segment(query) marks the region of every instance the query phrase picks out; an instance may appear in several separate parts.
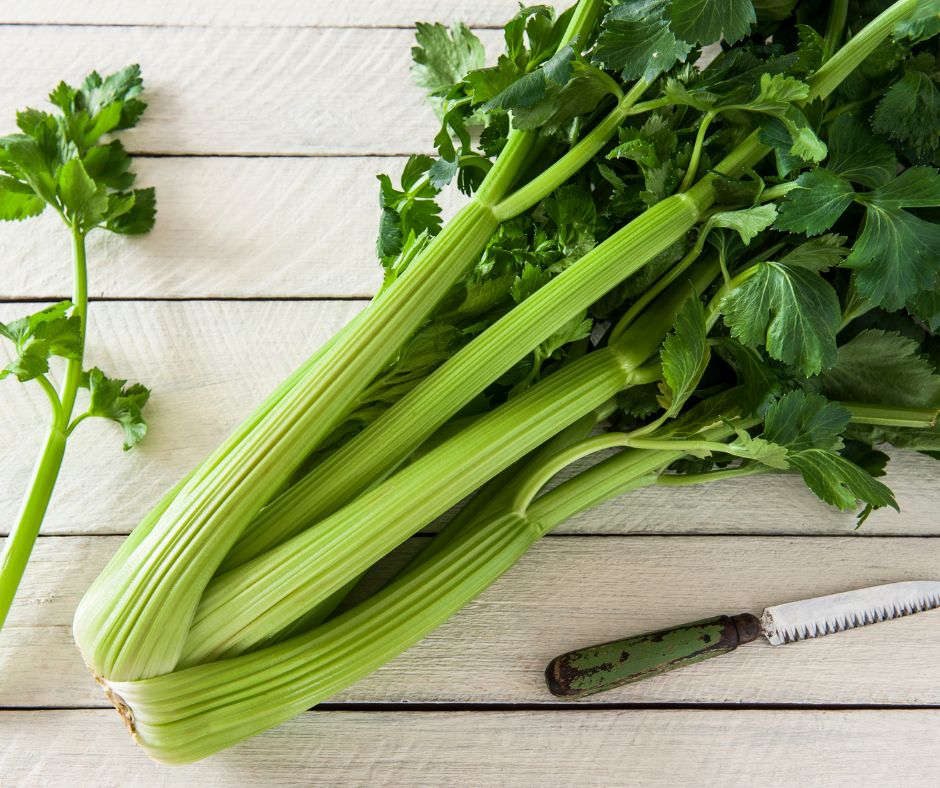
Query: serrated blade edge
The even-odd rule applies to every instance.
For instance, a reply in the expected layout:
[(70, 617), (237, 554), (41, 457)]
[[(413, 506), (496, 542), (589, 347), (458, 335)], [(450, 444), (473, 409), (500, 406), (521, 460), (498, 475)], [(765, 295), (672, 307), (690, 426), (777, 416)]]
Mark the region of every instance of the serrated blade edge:
[(907, 581), (876, 586), (770, 607), (763, 611), (761, 622), (763, 634), (772, 645), (779, 645), (835, 633), (940, 607), (940, 581)]

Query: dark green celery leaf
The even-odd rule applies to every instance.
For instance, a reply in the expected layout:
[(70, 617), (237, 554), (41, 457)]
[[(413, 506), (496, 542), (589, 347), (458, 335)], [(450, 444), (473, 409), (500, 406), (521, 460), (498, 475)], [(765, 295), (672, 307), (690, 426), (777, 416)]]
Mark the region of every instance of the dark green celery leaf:
[(831, 123), (828, 143), (830, 155), (826, 169), (833, 174), (870, 188), (883, 186), (894, 178), (897, 168), (897, 160), (893, 151), (887, 143), (873, 136), (861, 121), (850, 115), (841, 115)]
[(753, 5), (755, 9), (758, 21), (782, 21), (788, 19), (793, 12), (794, 8), (797, 4), (797, 0), (754, 0)]
[(743, 180), (728, 177), (713, 170), (714, 179), (713, 186), (718, 204), (730, 206), (755, 206), (765, 188), (765, 184), (762, 178), (755, 173), (749, 173), (749, 177)]
[(940, 91), (930, 76), (918, 70), (907, 69), (902, 79), (894, 84), (884, 95), (877, 106), (873, 118), (873, 127), (877, 132), (885, 134), (907, 146), (923, 161), (932, 157), (940, 145)]
[(825, 271), (840, 264), (851, 250), (843, 245), (847, 239), (845, 236), (830, 233), (809, 240), (795, 247), (782, 258), (780, 262), (790, 266), (800, 267), (815, 271)]
[(771, 357), (796, 367), (808, 378), (834, 363), (836, 356), (835, 334), (841, 319), (841, 310), (838, 298), (832, 286), (818, 274), (805, 268), (786, 265), (776, 262), (759, 263), (754, 274), (721, 300), (720, 307), (732, 335), (750, 347), (765, 347)]
[(120, 234), (142, 234), (150, 231), (155, 223), (156, 209), (156, 202), (155, 191), (153, 187), (148, 187), (143, 189), (136, 189), (129, 193), (114, 193), (109, 196), (109, 204), (105, 219), (105, 225), (108, 230)]
[(483, 45), (474, 33), (460, 22), (449, 29), (440, 23), (431, 24), (418, 22), (416, 26), (416, 45), (411, 51), (413, 62), (412, 73), (417, 84), (432, 97), (443, 97), (471, 71), (482, 67), (485, 56)]
[(684, 61), (692, 50), (692, 46), (675, 35), (666, 16), (666, 12), (670, 4), (665, 0), (629, 0), (613, 7), (604, 18), (594, 51), (594, 61), (608, 69), (621, 72), (622, 78), (626, 80), (644, 79), (650, 81), (669, 70), (679, 61)]
[(660, 403), (670, 416), (675, 416), (695, 390), (711, 357), (706, 337), (707, 333), (703, 304), (693, 292), (677, 313), (674, 329), (665, 338), (660, 355), (663, 371)]
[(805, 483), (820, 499), (844, 511), (857, 509), (860, 501), (866, 505), (859, 517), (859, 523), (863, 522), (871, 510), (888, 506), (900, 511), (897, 503), (889, 488), (875, 479), (868, 473), (835, 452), (814, 448), (790, 454), (788, 458), (789, 463), (802, 474)]
[(907, 304), (907, 309), (925, 323), (931, 332), (936, 333), (940, 328), (940, 289), (935, 289), (922, 291), (910, 299)]
[(814, 72), (822, 65), (824, 40), (820, 34), (809, 25), (799, 23), (796, 27), (798, 36), (797, 59), (794, 65), (794, 72), (801, 74), (810, 74)]
[(597, 165), (603, 177), (616, 187), (612, 202), (617, 205), (619, 196), (634, 198), (629, 207), (640, 210), (654, 205), (674, 192), (680, 182), (677, 167), (684, 153), (678, 146), (678, 136), (671, 127), (669, 119), (654, 112), (640, 127), (624, 127), (619, 132), (620, 144), (613, 149), (607, 158), (612, 161), (622, 159), (636, 162), (642, 174), (645, 188), (639, 191), (631, 190), (627, 180), (612, 169), (605, 169), (601, 162)]
[(789, 131), (782, 121), (774, 117), (766, 117), (761, 119), (760, 126), (760, 141), (772, 148), (774, 152), (778, 177), (785, 178), (795, 170), (799, 169), (802, 164), (802, 159), (791, 152), (792, 144), (792, 139)]
[(129, 188), (135, 180), (135, 175), (129, 171), (131, 160), (123, 146), (119, 140), (114, 140), (106, 145), (98, 145), (88, 150), (82, 160), (85, 169), (89, 176), (97, 182), (113, 189), (124, 190)]
[(798, 187), (788, 192), (780, 204), (778, 216), (774, 225), (779, 229), (810, 235), (817, 235), (829, 229), (839, 218), (851, 204), (855, 198), (855, 192), (848, 180), (823, 168), (817, 168), (800, 175), (797, 181)]
[(659, 389), (656, 383), (637, 386), (631, 386), (617, 395), (617, 406), (625, 415), (638, 419), (645, 419), (662, 409), (659, 400)]
[(87, 412), (89, 416), (106, 418), (121, 425), (124, 435), (124, 449), (128, 450), (140, 442), (148, 430), (141, 411), (151, 395), (149, 389), (140, 384), (126, 385), (126, 380), (108, 378), (99, 368), (92, 368), (85, 373), (82, 384), (90, 390), (90, 404)]
[(376, 249), (379, 258), (387, 262), (402, 251), (404, 241), (411, 235), (419, 236), (423, 233), (434, 236), (441, 228), (441, 209), (434, 199), (438, 192), (430, 177), (426, 177), (435, 161), (426, 155), (412, 155), (406, 163), (400, 181), (401, 188), (396, 189), (388, 175), (379, 175), (380, 189), (380, 205), (382, 212)]
[(739, 386), (742, 415), (758, 414), (762, 416), (775, 401), (781, 390), (781, 380), (773, 366), (759, 349), (745, 346), (733, 338), (724, 336), (711, 340), (718, 355), (728, 363), (735, 373)]
[[(516, 80), (525, 74), (525, 69), (514, 60), (506, 55), (500, 55), (495, 66), (478, 69), (470, 72), (466, 77), (466, 82), (475, 105), (485, 104), (508, 90)], [(537, 99), (533, 98), (532, 103)]]
[(529, 109), (515, 108), (512, 113), (514, 128), (531, 129), (540, 128), (543, 134), (552, 134), (564, 129), (566, 124), (576, 116), (590, 113), (610, 92), (610, 87), (601, 72), (579, 60), (575, 60), (572, 65), (572, 76), (564, 83), (548, 80), (546, 84), (545, 96)]
[(764, 423), (764, 436), (767, 440), (784, 446), (791, 451), (797, 452), (812, 448), (831, 449), (840, 447), (840, 435), (848, 424), (851, 416), (848, 410), (820, 395), (795, 390), (787, 393), (771, 406), (766, 413)]
[(711, 43), (723, 38), (728, 43), (734, 43), (748, 34), (751, 27), (757, 20), (753, 3), (749, 0), (675, 0), (668, 5), (668, 12), (671, 22), (672, 31), (683, 40), (704, 43)]
[(493, 157), (499, 154), (507, 141), (509, 132), (509, 116), (505, 113), (491, 113), (487, 124), (480, 134), (479, 143), (481, 148), (486, 156)]
[(891, 311), (900, 309), (920, 291), (935, 287), (940, 269), (940, 225), (932, 223), (909, 212), (905, 208), (940, 207), (940, 175), (932, 168), (912, 167), (890, 182), (870, 192), (857, 195), (856, 200), (866, 206), (866, 216), (863, 229), (844, 265), (855, 270), (855, 280), (861, 294), (875, 303)]
[(835, 364), (820, 375), (821, 389), (828, 398), (846, 401), (919, 408), (940, 407), (940, 377), (930, 362), (921, 355), (919, 343), (897, 333), (874, 329), (869, 329), (861, 332), (848, 342), (840, 346)]
[[(571, 78), (575, 54), (572, 46), (565, 46), (549, 59), (530, 72), (519, 75), (505, 87), (486, 101), (483, 106), (484, 111), (496, 109), (512, 110), (517, 109), (529, 109), (545, 99), (549, 84), (564, 85)], [(478, 100), (476, 93), (474, 98)]]
[(840, 454), (847, 460), (860, 467), (872, 477), (883, 477), (886, 473), (886, 466), (890, 459), (888, 455), (883, 452), (874, 449), (869, 445), (863, 442), (854, 440), (846, 440)]

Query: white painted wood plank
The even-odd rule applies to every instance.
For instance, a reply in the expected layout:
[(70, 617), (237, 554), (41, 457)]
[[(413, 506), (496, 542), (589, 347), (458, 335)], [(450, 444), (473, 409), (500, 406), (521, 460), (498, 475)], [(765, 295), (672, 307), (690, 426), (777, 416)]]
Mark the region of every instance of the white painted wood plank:
[[(270, 27), (291, 26), (311, 27), (336, 26), (370, 27), (385, 26), (411, 26), (416, 20), (446, 22), (462, 21), (467, 24), (488, 26), (504, 24), (519, 8), (516, 0), (475, 0), (471, 4), (461, 0), (412, 0), (340, 2), (333, 0), (272, 0), (263, 4), (246, 0), (205, 0), (195, 3), (184, 0), (163, 0), (159, 3), (125, 2), (118, 0), (8, 0), (0, 13), (0, 23), (164, 25), (248, 26)], [(568, 2), (559, 2), (558, 8), (568, 6)]]
[[(165, 490), (218, 444), (264, 395), (363, 306), (361, 302), (313, 302), (99, 302), (91, 304), (88, 363), (149, 385), (155, 391), (147, 410), (152, 432), (134, 452), (122, 453), (116, 426), (101, 422), (84, 423), (72, 438), (43, 533), (126, 533)], [(899, 452), (888, 480), (903, 504), (900, 516), (889, 510), (876, 512), (858, 532), (853, 517), (821, 504), (794, 476), (764, 476), (684, 489), (656, 488), (632, 493), (578, 517), (561, 527), (562, 532), (613, 533), (693, 533), (940, 534), (936, 508), (940, 463), (921, 455)], [(5, 474), (0, 493), (0, 532), (5, 532), (16, 515), (46, 416), (47, 404), (37, 386), (24, 386), (9, 380), (0, 384), (0, 438)], [(36, 304), (0, 304), (0, 320), (8, 320), (38, 308)], [(8, 350), (0, 345), (0, 358)]]
[[(381, 283), (381, 269), (374, 252), (379, 217), (377, 173), (388, 172), (398, 178), (404, 158), (371, 157), (303, 158), (138, 158), (135, 163), (140, 185), (152, 185), (157, 189), (158, 215), (154, 231), (144, 236), (120, 237), (104, 232), (92, 233), (88, 243), (90, 291), (93, 296), (132, 298), (274, 297), (370, 297)], [(0, 222), (0, 296), (4, 299), (65, 297), (71, 290), (70, 234), (52, 211), (26, 222)], [(454, 189), (440, 195), (447, 215), (465, 199)]]
[[(936, 577), (940, 559), (939, 539), (753, 538), (731, 537), (572, 537), (543, 539), (506, 575), (470, 605), (418, 645), (332, 700), (348, 702), (410, 702), (543, 703), (557, 701), (545, 689), (543, 669), (550, 658), (570, 649), (716, 615), (761, 610), (768, 605), (885, 582)], [(940, 704), (940, 610), (775, 649), (762, 642), (741, 647), (733, 654), (590, 698), (586, 702), (637, 703)], [(103, 696), (87, 672), (70, 637), (70, 621), (79, 598), (119, 543), (118, 537), (42, 538), (0, 641), (0, 706), (18, 707), (107, 705)]]
[[(0, 120), (3, 128), (12, 127), (16, 109), (38, 105), (61, 79), (74, 83), (94, 68), (104, 73), (134, 62), (141, 63), (149, 107), (141, 126), (122, 134), (128, 149), (141, 152), (201, 154), (396, 154), (430, 150), (437, 120), (409, 76), (413, 31), (401, 29), (375, 29), (83, 27), (34, 27), (0, 26), (0, 51), (15, 52), (0, 77)], [(491, 45), (501, 39), (496, 31), (483, 31), (480, 36)]]
[(310, 713), (195, 765), (168, 767), (155, 764), (134, 746), (116, 715), (108, 711), (0, 712), (0, 732), (7, 746), (0, 756), (4, 785), (95, 786), (187, 786), (230, 788), (237, 786), (489, 786), (618, 786), (675, 788), (679, 786), (751, 787), (834, 786), (927, 788), (936, 785), (936, 742), (940, 713), (935, 710), (875, 711), (603, 711), (566, 712)]

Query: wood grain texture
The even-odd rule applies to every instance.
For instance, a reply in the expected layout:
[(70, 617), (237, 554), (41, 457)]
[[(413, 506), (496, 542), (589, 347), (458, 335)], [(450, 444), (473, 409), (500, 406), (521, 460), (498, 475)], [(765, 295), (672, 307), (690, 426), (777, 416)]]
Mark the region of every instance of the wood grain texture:
[[(158, 2), (124, 2), (120, 0), (8, 0), (0, 13), (0, 23), (209, 26), (306, 27), (347, 26), (359, 27), (410, 26), (417, 20), (438, 21), (446, 23), (461, 21), (473, 25), (502, 25), (518, 10), (516, 0), (474, 0), (473, 4), (460, 0), (358, 0), (354, 2), (337, 2), (333, 0), (272, 0), (263, 4), (246, 0), (205, 0), (195, 3), (184, 0), (162, 0)], [(568, 3), (562, 2), (557, 5), (563, 8)]]
[[(142, 67), (149, 107), (140, 127), (121, 133), (128, 150), (152, 153), (273, 155), (398, 154), (429, 150), (438, 123), (409, 75), (413, 31), (400, 29), (209, 28), (201, 27), (38, 27), (0, 26), (0, 51), (17, 51), (4, 70), (0, 95), (0, 120), (11, 127), (16, 109), (37, 105), (61, 79), (75, 83), (93, 69), (105, 73), (137, 61)], [(497, 31), (481, 31), (481, 37), (493, 52), (501, 38)]]
[[(140, 184), (156, 187), (159, 213), (154, 230), (145, 236), (118, 236), (103, 232), (90, 234), (88, 245), (90, 292), (93, 297), (149, 298), (274, 297), (370, 297), (381, 283), (381, 269), (374, 252), (380, 212), (376, 174), (387, 171), (397, 178), (406, 160), (400, 157), (272, 158), (137, 158), (135, 165)], [(24, 222), (0, 222), (0, 299), (66, 297), (71, 290), (70, 235), (57, 216), (49, 210), (41, 217)], [(447, 216), (463, 201), (459, 192), (451, 189), (440, 196)]]
[[(939, 539), (752, 538), (730, 537), (571, 537), (544, 538), (505, 576), (470, 605), (412, 649), (332, 700), (347, 702), (391, 702), (544, 703), (556, 701), (546, 690), (542, 671), (551, 658), (570, 649), (676, 625), (722, 613), (757, 612), (772, 604), (886, 582), (936, 577), (940, 554)], [(762, 641), (742, 647), (733, 654), (590, 698), (585, 702), (632, 703), (940, 704), (940, 610), (774, 649)], [(0, 642), (0, 707), (105, 706), (106, 700), (85, 669), (70, 637), (70, 622), (79, 598), (120, 542), (117, 537), (53, 537), (41, 539)]]
[(844, 786), (925, 788), (936, 785), (936, 738), (940, 717), (937, 710), (874, 711), (608, 711), (455, 713), (359, 712), (308, 713), (276, 729), (193, 766), (167, 767), (152, 763), (132, 743), (113, 711), (13, 712), (0, 714), (0, 733), (7, 745), (0, 755), (0, 770), (11, 785), (128, 786), (198, 786), (202, 787), (344, 785), (395, 786), (516, 786), (522, 787), (617, 786), (672, 788), (681, 785), (732, 787)]
[[(159, 496), (211, 450), (280, 380), (360, 309), (362, 301), (206, 302), (96, 302), (91, 307), (87, 362), (113, 374), (147, 383), (154, 392), (147, 409), (151, 432), (139, 448), (123, 453), (117, 427), (97, 419), (82, 425), (71, 441), (44, 528), (46, 534), (127, 533)], [(570, 533), (772, 533), (877, 535), (896, 534), (940, 534), (934, 493), (940, 476), (940, 463), (921, 455), (898, 452), (888, 480), (903, 505), (900, 516), (891, 510), (877, 511), (858, 532), (852, 514), (843, 514), (819, 502), (796, 477), (775, 475), (741, 479), (684, 489), (653, 488), (632, 493), (572, 519), (558, 530)], [(28, 481), (48, 407), (38, 387), (7, 380), (0, 385), (0, 443), (4, 448), (5, 476), (0, 491), (0, 533), (5, 533), (18, 510), (20, 498)], [(0, 304), (0, 320), (7, 320), (39, 308), (34, 304)], [(0, 359), (9, 350), (0, 344)]]

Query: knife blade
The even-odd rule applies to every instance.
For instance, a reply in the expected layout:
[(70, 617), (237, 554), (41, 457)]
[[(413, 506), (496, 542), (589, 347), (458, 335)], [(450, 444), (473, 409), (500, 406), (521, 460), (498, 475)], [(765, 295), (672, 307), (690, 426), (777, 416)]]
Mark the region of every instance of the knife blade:
[(637, 681), (727, 653), (762, 636), (774, 646), (832, 634), (854, 628), (940, 608), (940, 581), (923, 580), (891, 583), (767, 607), (759, 617), (749, 613), (725, 615), (572, 651), (554, 658), (546, 668), (546, 681), (552, 694), (562, 697), (577, 698)]

